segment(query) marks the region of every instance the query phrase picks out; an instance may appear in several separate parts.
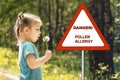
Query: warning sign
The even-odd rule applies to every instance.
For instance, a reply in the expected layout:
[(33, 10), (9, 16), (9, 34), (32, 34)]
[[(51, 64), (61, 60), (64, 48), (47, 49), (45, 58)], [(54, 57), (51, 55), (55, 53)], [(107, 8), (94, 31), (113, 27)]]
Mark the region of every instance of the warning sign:
[(63, 36), (58, 44), (56, 49), (59, 50), (108, 50), (110, 49), (109, 46), (106, 41), (99, 29), (92, 17), (84, 4), (81, 4), (73, 18), (68, 27)]

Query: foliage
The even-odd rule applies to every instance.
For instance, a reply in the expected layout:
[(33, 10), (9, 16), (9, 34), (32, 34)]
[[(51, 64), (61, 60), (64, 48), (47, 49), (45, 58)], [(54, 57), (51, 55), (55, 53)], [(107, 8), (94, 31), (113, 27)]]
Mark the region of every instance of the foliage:
[[(74, 14), (81, 2), (84, 2), (89, 6), (88, 4), (89, 0), (23, 0), (17, 1), (19, 0), (0, 0), (0, 47), (1, 45), (0, 52), (0, 68), (2, 68), (11, 72), (11, 70), (14, 70), (13, 74), (15, 74), (19, 75), (19, 70), (17, 62), (17, 59), (18, 55), (16, 51), (12, 51), (17, 49), (16, 45), (15, 47), (16, 41), (13, 31), (13, 27), (18, 13), (21, 12), (33, 13), (38, 15), (41, 17), (43, 24), (41, 31), (42, 32), (41, 37), (37, 43), (36, 44), (37, 48), (38, 47), (40, 54), (44, 54), (45, 47), (45, 43), (43, 43), (42, 38), (45, 35), (50, 33), (50, 31), (53, 39), (52, 38), (53, 51), (61, 37), (66, 29)], [(75, 53), (79, 53), (79, 51), (70, 52), (66, 51), (68, 52), (61, 51), (61, 52), (56, 51), (53, 53), (55, 53), (51, 61), (47, 63), (47, 64), (43, 66), (43, 78), (49, 80), (53, 80), (53, 76), (55, 80), (68, 80), (68, 78), (72, 79), (77, 80), (81, 77), (81, 55)], [(120, 8), (119, 4), (120, 4), (119, 0), (110, 0), (111, 2), (111, 8), (114, 21), (114, 24), (110, 30), (110, 31), (114, 33), (115, 40), (114, 43), (114, 51), (117, 53), (119, 53), (120, 49), (120, 32), (119, 25), (120, 27), (119, 20), (120, 22), (120, 17), (119, 12), (120, 14)], [(115, 69), (119, 71), (115, 74), (119, 73), (120, 69), (118, 67), (120, 66), (118, 62), (120, 61), (119, 57), (115, 56), (115, 57), (114, 61), (118, 61), (115, 64)], [(88, 79), (88, 75), (89, 77), (88, 59), (85, 64), (85, 72)], [(49, 8), (49, 1), (51, 5)], [(50, 26), (51, 24), (51, 30), (50, 29), (49, 31)], [(57, 2), (57, 1), (58, 1), (58, 5)], [(51, 11), (48, 10), (50, 9)], [(50, 16), (50, 21), (49, 19)], [(48, 77), (45, 76), (47, 75)]]
[(100, 69), (96, 70), (96, 76), (99, 76), (95, 78), (97, 79), (96, 80), (100, 79), (105, 80), (110, 80), (109, 76), (107, 75), (110, 75), (109, 65), (105, 65), (104, 63), (100, 63), (98, 64), (99, 68)]
[(120, 0), (110, 0), (111, 2), (111, 9), (113, 17), (114, 23), (114, 24), (111, 29), (110, 31), (114, 34), (114, 45), (115, 49), (114, 47), (114, 52), (115, 52), (119, 53), (120, 51), (120, 46), (119, 48), (120, 44), (120, 29), (119, 31), (120, 27), (119, 28), (120, 24)]
[[(14, 74), (18, 75), (19, 72), (18, 67), (18, 62), (17, 58), (18, 54), (17, 56), (18, 53), (14, 51), (12, 51), (12, 50), (8, 48), (4, 48), (0, 47), (0, 53), (1, 51), (0, 55), (1, 53), (0, 58), (0, 68), (1, 68), (11, 73), (11, 71), (13, 75)], [(13, 72), (13, 70), (14, 70), (14, 71)]]
[[(114, 74), (110, 75), (110, 72), (109, 65), (105, 65), (104, 63), (100, 63), (98, 64), (99, 68), (100, 69), (96, 70), (95, 74), (97, 74), (95, 75), (99, 77), (95, 77), (97, 78), (94, 80), (100, 80), (98, 79), (107, 80), (111, 80), (116, 79), (114, 80), (120, 79), (120, 72), (118, 72)], [(109, 77), (108, 75), (109, 73)]]
[[(61, 68), (57, 66), (50, 64), (48, 65), (43, 66), (43, 80), (47, 80), (45, 79), (50, 80), (68, 80), (68, 79), (70, 80), (75, 79), (73, 80), (78, 80), (80, 78), (79, 75), (76, 74), (71, 72), (72, 73), (68, 73), (65, 68)], [(53, 68), (50, 68), (51, 67)], [(47, 76), (46, 77), (46, 75), (47, 75)]]
[[(81, 79), (81, 57), (80, 59), (81, 55), (77, 52), (74, 52), (76, 54), (72, 54), (74, 53), (72, 52), (67, 52), (67, 54), (62, 54), (60, 53), (56, 54), (58, 55), (54, 54), (52, 60), (45, 65), (43, 67), (43, 78), (49, 80), (69, 80), (67, 79), (72, 80), (77, 80)], [(86, 67), (85, 68), (85, 72), (86, 74), (89, 73), (88, 66), (88, 62), (85, 62)], [(85, 59), (88, 60), (88, 58)]]
[(111, 79), (120, 79), (120, 72), (117, 73), (112, 75)]

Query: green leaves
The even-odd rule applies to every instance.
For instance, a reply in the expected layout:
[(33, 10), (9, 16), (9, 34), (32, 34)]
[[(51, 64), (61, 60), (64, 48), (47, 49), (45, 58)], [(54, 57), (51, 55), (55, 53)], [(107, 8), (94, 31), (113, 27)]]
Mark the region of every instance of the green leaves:
[(4, 48), (0, 47), (0, 53), (1, 51), (0, 55), (1, 53), (0, 58), (0, 69), (4, 69), (4, 70), (16, 75), (19, 75), (18, 62), (18, 58), (17, 60), (18, 56), (18, 53), (17, 52), (12, 50), (8, 48)]

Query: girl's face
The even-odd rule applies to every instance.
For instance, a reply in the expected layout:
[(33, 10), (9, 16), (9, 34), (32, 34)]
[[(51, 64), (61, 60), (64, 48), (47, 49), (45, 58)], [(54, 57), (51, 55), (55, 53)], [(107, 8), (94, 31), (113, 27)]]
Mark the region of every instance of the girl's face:
[(28, 34), (26, 36), (28, 40), (28, 41), (32, 42), (36, 42), (39, 38), (41, 33), (40, 28), (40, 24), (37, 24), (33, 25), (30, 29), (29, 27)]

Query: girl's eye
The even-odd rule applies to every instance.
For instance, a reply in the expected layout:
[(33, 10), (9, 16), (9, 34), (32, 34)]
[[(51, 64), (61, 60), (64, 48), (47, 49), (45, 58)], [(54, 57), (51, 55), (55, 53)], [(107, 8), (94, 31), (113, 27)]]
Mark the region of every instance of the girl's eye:
[(35, 29), (38, 31), (39, 31), (39, 29)]

